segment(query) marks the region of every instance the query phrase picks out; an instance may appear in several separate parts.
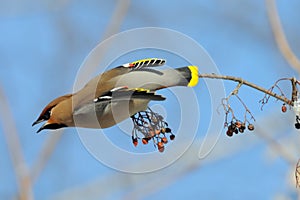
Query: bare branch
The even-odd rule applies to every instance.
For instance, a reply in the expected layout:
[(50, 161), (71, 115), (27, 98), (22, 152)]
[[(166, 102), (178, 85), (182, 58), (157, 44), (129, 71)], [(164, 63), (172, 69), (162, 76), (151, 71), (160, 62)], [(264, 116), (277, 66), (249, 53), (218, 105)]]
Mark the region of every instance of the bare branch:
[[(289, 105), (293, 105), (293, 101), (283, 96), (281, 96), (273, 92), (255, 84), (245, 80), (241, 78), (230, 76), (221, 75), (213, 74), (201, 74), (200, 73), (199, 78), (207, 78), (216, 79), (229, 80), (240, 83), (247, 86), (262, 92), (275, 98)], [(287, 79), (292, 81), (295, 78), (289, 78), (291, 79)], [(297, 89), (295, 88), (294, 88), (295, 90)]]

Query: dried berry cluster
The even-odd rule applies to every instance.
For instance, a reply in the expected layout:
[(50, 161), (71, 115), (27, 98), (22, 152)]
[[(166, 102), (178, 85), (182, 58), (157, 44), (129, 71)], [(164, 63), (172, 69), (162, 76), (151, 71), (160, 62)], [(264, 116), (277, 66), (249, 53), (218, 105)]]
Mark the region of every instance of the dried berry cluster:
[(165, 135), (169, 134), (169, 138), (170, 140), (174, 140), (176, 135), (172, 134), (171, 130), (168, 126), (168, 123), (164, 121), (163, 117), (157, 113), (153, 112), (149, 107), (148, 110), (139, 112), (132, 116), (131, 118), (133, 122), (134, 126), (132, 132), (132, 141), (135, 147), (136, 146), (138, 145), (138, 140), (141, 138), (137, 136), (139, 132), (143, 135), (142, 142), (143, 144), (147, 144), (151, 140), (153, 141), (154, 145), (160, 151), (158, 152), (163, 152), (166, 144), (168, 143), (168, 139)]
[[(227, 127), (227, 133), (226, 131), (227, 136), (232, 137), (234, 133), (236, 134), (240, 133), (244, 133), (244, 132), (246, 128), (246, 122), (242, 122), (238, 120), (234, 121), (233, 119), (230, 123), (225, 123), (225, 127)], [(249, 131), (253, 131), (254, 129), (254, 125), (250, 123), (248, 123), (247, 127)]]

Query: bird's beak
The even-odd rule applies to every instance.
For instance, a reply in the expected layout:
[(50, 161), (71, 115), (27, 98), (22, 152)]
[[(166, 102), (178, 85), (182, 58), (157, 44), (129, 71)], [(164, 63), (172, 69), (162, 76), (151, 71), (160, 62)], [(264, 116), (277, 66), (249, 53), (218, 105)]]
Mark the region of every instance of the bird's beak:
[(43, 130), (46, 129), (50, 129), (54, 130), (52, 129), (57, 129), (65, 127), (67, 127), (67, 125), (63, 124), (55, 123), (53, 122), (48, 120), (48, 121), (41, 126), (37, 131), (36, 133), (38, 133)]
[[(45, 127), (49, 124), (47, 123), (44, 124), (38, 129), (36, 133), (38, 133), (44, 129), (45, 129)], [(39, 123), (41, 122), (36, 122)]]
[[(33, 126), (47, 120), (43, 119), (38, 119), (34, 122), (33, 122), (32, 126)], [(48, 125), (48, 122), (47, 122), (41, 126), (36, 133), (38, 133), (44, 129), (45, 129), (45, 126)]]
[(33, 126), (46, 120), (42, 119), (38, 120), (40, 119), (36, 120), (37, 121), (33, 122), (32, 126)]

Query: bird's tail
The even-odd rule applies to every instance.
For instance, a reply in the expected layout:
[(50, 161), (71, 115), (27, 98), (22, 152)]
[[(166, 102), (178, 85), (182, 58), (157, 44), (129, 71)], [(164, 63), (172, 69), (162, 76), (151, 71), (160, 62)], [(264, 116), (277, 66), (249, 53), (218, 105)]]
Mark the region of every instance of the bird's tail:
[(188, 67), (177, 68), (176, 70), (181, 73), (182, 78), (186, 79), (185, 80), (183, 84), (185, 84), (187, 86), (192, 87), (197, 85), (199, 77), (198, 76), (198, 67), (196, 66), (186, 66)]
[(164, 80), (166, 87), (179, 86), (185, 86), (192, 87), (197, 85), (199, 77), (198, 76), (198, 67), (196, 66), (187, 66), (185, 67), (184, 67), (173, 69), (164, 70), (163, 72)]

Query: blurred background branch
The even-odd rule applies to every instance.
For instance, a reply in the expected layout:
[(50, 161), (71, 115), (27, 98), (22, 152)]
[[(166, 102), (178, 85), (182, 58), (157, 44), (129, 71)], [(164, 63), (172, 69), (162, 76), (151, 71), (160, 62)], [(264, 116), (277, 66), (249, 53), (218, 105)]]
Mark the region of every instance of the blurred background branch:
[(28, 167), (26, 163), (24, 158), (23, 151), (14, 119), (14, 118), (10, 109), (11, 104), (9, 104), (3, 89), (0, 84), (0, 111), (1, 109), (0, 115), (1, 119), (0, 122), (2, 125), (3, 131), (6, 141), (7, 146), (14, 169), (15, 174), (17, 183), (19, 187), (19, 199), (24, 200), (29, 200), (33, 199), (33, 194), (31, 182)]
[(47, 163), (55, 149), (63, 133), (63, 130), (57, 130), (54, 134), (50, 134), (47, 139), (45, 143), (41, 149), (38, 154), (38, 156), (31, 168), (31, 175), (32, 185), (37, 180), (39, 176), (42, 172)]
[(121, 27), (123, 21), (128, 11), (130, 4), (131, 0), (118, 0), (116, 4), (115, 8), (112, 15), (107, 27), (106, 27), (101, 39), (100, 42), (117, 33), (118, 33)]
[(283, 29), (281, 23), (276, 4), (276, 0), (266, 0), (266, 6), (269, 19), (270, 23), (274, 36), (277, 46), (281, 53), (289, 64), (290, 64), (299, 75), (300, 73), (300, 61), (295, 54), (291, 48), (289, 44)]

